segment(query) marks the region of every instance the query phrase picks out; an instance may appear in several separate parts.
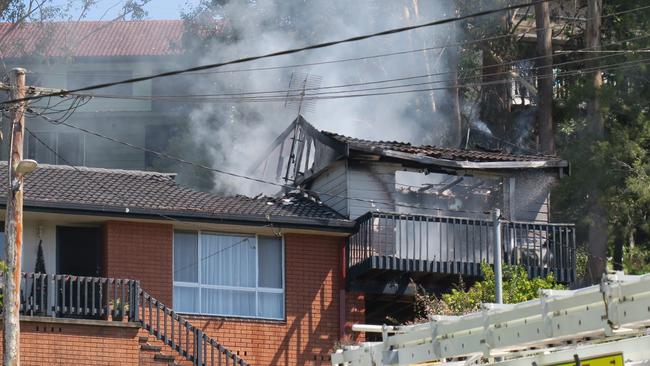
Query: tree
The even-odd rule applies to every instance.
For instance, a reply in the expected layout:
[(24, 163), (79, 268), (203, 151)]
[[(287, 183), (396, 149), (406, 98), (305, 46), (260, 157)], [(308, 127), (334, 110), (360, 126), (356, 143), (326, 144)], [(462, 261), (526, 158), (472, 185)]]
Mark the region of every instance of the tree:
[[(463, 288), (463, 282), (449, 293), (443, 294), (441, 298), (432, 295), (418, 294), (416, 298), (416, 316), (421, 319), (426, 319), (432, 315), (461, 315), (473, 312), (479, 311), (482, 303), (495, 303), (495, 277), (491, 266), (486, 263), (482, 263), (481, 268), (484, 275), (484, 279), (475, 283), (467, 289)], [(524, 267), (505, 265), (503, 269), (503, 303), (516, 303), (530, 300), (539, 297), (540, 289), (564, 289), (563, 285), (557, 283), (552, 274), (543, 279), (539, 277), (530, 279)]]
[(37, 273), (47, 273), (44, 258), (42, 244), (42, 240), (39, 240), (38, 248), (37, 251), (37, 255), (34, 272)]
[(551, 155), (555, 153), (555, 136), (552, 116), (553, 94), (553, 71), (551, 66), (553, 62), (552, 52), (552, 32), (550, 20), (550, 11), (548, 2), (537, 2), (535, 5), (535, 14), (537, 31), (537, 58), (538, 92), (537, 99), (538, 103), (537, 110), (537, 121), (540, 133), (540, 143), (542, 152)]
[[(645, 63), (620, 65), (626, 63), (643, 61), (643, 56), (633, 50), (649, 48), (650, 43), (646, 37), (639, 37), (640, 32), (650, 27), (650, 18), (644, 11), (630, 11), (648, 4), (639, 0), (604, 2), (603, 14), (625, 12), (621, 15), (604, 17), (598, 34), (604, 44), (611, 43), (606, 49), (609, 53), (591, 52), (576, 52), (568, 55), (565, 60), (577, 61), (569, 67), (560, 68), (559, 72), (585, 70), (593, 70), (561, 78), (563, 98), (557, 99), (558, 147), (560, 154), (572, 163), (572, 175), (563, 180), (553, 195), (553, 214), (556, 219), (576, 222), (578, 229), (578, 241), (588, 249), (589, 263), (587, 275), (589, 282), (598, 281), (609, 256), (616, 268), (626, 267), (623, 253), (631, 253), (637, 246), (641, 251), (650, 248), (650, 229), (648, 222), (650, 211), (650, 118), (648, 114), (650, 103), (647, 97), (650, 93), (650, 71)], [(574, 46), (577, 50), (586, 46), (587, 37), (583, 37)], [(602, 84), (597, 75), (602, 71)], [(591, 39), (591, 46), (599, 46)], [(619, 55), (610, 52), (619, 51)]]

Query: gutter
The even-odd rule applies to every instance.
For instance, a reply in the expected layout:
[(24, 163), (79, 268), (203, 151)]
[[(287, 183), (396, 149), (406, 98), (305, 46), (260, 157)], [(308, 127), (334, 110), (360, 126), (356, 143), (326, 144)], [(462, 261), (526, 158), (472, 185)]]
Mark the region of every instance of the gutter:
[[(25, 211), (83, 215), (162, 220), (173, 221), (215, 223), (248, 226), (273, 225), (279, 228), (312, 229), (335, 232), (352, 233), (356, 224), (354, 221), (343, 219), (311, 218), (284, 216), (270, 216), (215, 213), (214, 217), (198, 213), (160, 210), (155, 211), (129, 207), (119, 208), (105, 206), (33, 201), (25, 201), (24, 207)], [(3, 197), (0, 207), (5, 208), (7, 203)]]
[(553, 168), (569, 168), (568, 162), (563, 160), (551, 161), (552, 160), (529, 161), (516, 161), (494, 162), (482, 162), (460, 161), (436, 158), (421, 155), (417, 155), (389, 150), (382, 150), (379, 155), (394, 158), (413, 161), (423, 164), (439, 166), (458, 169), (473, 169), (477, 170), (484, 169), (530, 169)]

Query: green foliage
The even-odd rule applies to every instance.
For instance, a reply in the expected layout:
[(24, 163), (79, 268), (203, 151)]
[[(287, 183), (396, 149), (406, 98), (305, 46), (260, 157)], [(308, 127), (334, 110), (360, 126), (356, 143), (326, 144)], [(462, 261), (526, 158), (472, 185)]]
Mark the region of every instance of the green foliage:
[(47, 273), (46, 269), (43, 252), (42, 244), (42, 240), (40, 240), (38, 246), (37, 253), (37, 257), (35, 265), (35, 270), (34, 268), (35, 273)]
[[(462, 283), (449, 293), (443, 294), (441, 298), (431, 295), (419, 295), (416, 299), (417, 317), (426, 318), (430, 315), (460, 315), (480, 310), (481, 303), (495, 303), (495, 278), (493, 268), (484, 262), (481, 266), (484, 275), (484, 279), (475, 283), (466, 290)], [(524, 267), (504, 265), (503, 270), (503, 303), (517, 303), (537, 298), (541, 289), (564, 289), (563, 285), (557, 283), (552, 275), (545, 278), (536, 278), (530, 279)]]
[(627, 248), (624, 255), (623, 260), (624, 271), (628, 274), (637, 275), (641, 274), (650, 273), (650, 250), (642, 248), (636, 247), (631, 248)]
[[(642, 54), (628, 51), (650, 47), (650, 42), (647, 37), (639, 37), (639, 32), (650, 27), (650, 18), (645, 11), (631, 11), (624, 14), (604, 18), (601, 30), (602, 44), (611, 44), (606, 50), (624, 50), (628, 52), (599, 60), (600, 65), (604, 70), (604, 84), (598, 95), (600, 109), (605, 125), (605, 134), (602, 138), (590, 135), (586, 112), (586, 103), (594, 94), (594, 89), (589, 80), (589, 74), (562, 78), (562, 97), (554, 100), (558, 134), (557, 143), (560, 155), (571, 162), (572, 172), (553, 193), (553, 215), (558, 220), (577, 223), (578, 242), (586, 246), (589, 227), (593, 224), (590, 214), (597, 204), (601, 206), (608, 223), (609, 258), (613, 256), (616, 263), (620, 263), (621, 259), (615, 256), (623, 250), (614, 251), (614, 247), (635, 246), (643, 250), (650, 249), (650, 227), (648, 220), (650, 213), (650, 104), (650, 69), (646, 63), (642, 63), (627, 67), (611, 68), (612, 65), (643, 60)], [(641, 0), (604, 1), (604, 14), (627, 11), (648, 4)], [(580, 70), (586, 64), (576, 63), (557, 72)], [(572, 61), (595, 56), (574, 54), (566, 57)], [(640, 270), (645, 267), (636, 264), (631, 267)], [(635, 262), (631, 257), (623, 261)]]

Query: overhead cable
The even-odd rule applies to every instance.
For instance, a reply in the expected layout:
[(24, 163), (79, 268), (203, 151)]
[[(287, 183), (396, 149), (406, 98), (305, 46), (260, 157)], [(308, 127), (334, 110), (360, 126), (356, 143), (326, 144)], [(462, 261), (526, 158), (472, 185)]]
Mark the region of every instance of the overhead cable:
[(539, 0), (495, 9), (487, 10), (461, 16), (437, 20), (415, 25), (390, 29), (374, 33), (356, 36), (338, 40), (326, 42), (254, 56), (250, 56), (228, 61), (197, 66), (127, 79), (118, 81), (97, 84), (71, 90), (67, 91), (62, 91), (27, 97), (0, 102), (0, 104), (10, 104), (32, 100), (40, 99), (48, 96), (61, 96), (73, 92), (80, 92), (94, 90), (119, 85), (128, 84), (177, 75), (195, 71), (199, 71), (213, 69), (235, 64), (245, 63), (257, 60), (298, 53), (305, 51), (330, 47), (341, 44), (350, 43), (373, 38), (439, 25), (450, 23), (471, 18), (478, 17), (531, 6), (541, 3), (549, 2), (555, 0)]

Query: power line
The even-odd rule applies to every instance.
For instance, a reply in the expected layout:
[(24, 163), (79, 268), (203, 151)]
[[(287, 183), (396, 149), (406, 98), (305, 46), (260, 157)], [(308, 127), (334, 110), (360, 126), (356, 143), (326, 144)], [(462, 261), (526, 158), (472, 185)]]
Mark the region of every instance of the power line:
[(195, 71), (199, 71), (223, 67), (228, 65), (244, 63), (252, 61), (297, 53), (309, 50), (319, 49), (388, 35), (395, 34), (422, 28), (445, 24), (476, 17), (527, 7), (555, 0), (539, 0), (536, 1), (489, 10), (474, 13), (457, 17), (442, 19), (421, 24), (391, 29), (369, 34), (361, 35), (339, 40), (320, 43), (307, 46), (279, 51), (256, 56), (245, 57), (229, 61), (198, 66), (155, 74), (127, 79), (119, 81), (98, 84), (66, 91), (62, 91), (0, 102), (0, 104), (9, 104), (38, 99), (49, 96), (62, 96), (70, 93), (86, 91), (99, 89), (117, 85), (127, 84), (182, 74)]
[[(88, 171), (81, 169), (73, 164), (62, 156), (50, 145), (37, 136), (34, 132), (25, 127), (26, 132), (49, 151), (54, 154), (58, 161), (62, 161), (66, 165), (85, 176), (90, 182), (99, 183), (98, 189), (106, 191), (121, 203), (123, 207), (127, 208), (130, 206), (123, 199), (123, 195), (117, 193), (109, 186), (95, 181)], [(153, 213), (162, 218), (170, 221), (181, 222), (181, 220), (165, 215), (154, 209)], [(203, 229), (203, 227), (195, 224), (191, 224), (198, 228)], [(146, 182), (142, 184), (143, 186)], [(269, 224), (268, 226), (273, 224)]]
[[(224, 73), (234, 73), (256, 71), (264, 71), (282, 69), (290, 69), (330, 64), (365, 60), (414, 53), (467, 45), (505, 38), (515, 37), (514, 33), (501, 35), (453, 43), (415, 49), (357, 57), (314, 62), (265, 67), (239, 69), (225, 70), (220, 70), (205, 72), (188, 72), (181, 75), (219, 74)], [(636, 12), (649, 9), (650, 5), (607, 14), (600, 17), (602, 19), (632, 12)], [(542, 27), (538, 28), (528, 27), (524, 30), (525, 32), (543, 30), (554, 27)], [(43, 73), (51, 75), (68, 75), (63, 73)], [(92, 75), (86, 75), (86, 77), (95, 77)], [(563, 53), (574, 52), (572, 51), (567, 51)], [(591, 17), (584, 20), (592, 19)]]
[[(209, 94), (201, 95), (171, 96), (128, 96), (74, 93), (74, 95), (112, 99), (139, 100), (158, 100), (188, 102), (238, 102), (242, 103), (265, 102), (284, 102), (287, 100), (325, 100), (355, 98), (362, 97), (401, 94), (474, 87), (507, 84), (513, 82), (509, 79), (504, 79), (492, 81), (472, 83), (426, 88), (401, 90), (369, 93), (361, 93), (359, 92), (392, 89), (401, 89), (412, 86), (436, 84), (433, 82), (427, 82), (402, 85), (371, 88), (343, 91), (339, 91), (318, 93), (311, 93), (297, 96), (289, 95), (254, 96), (246, 97), (222, 97), (218, 94), (214, 95)], [(564, 72), (546, 76), (530, 76), (537, 80), (548, 78), (560, 78), (584, 74), (593, 71), (604, 70), (613, 70), (621, 68), (620, 66), (641, 64), (650, 61), (650, 59), (644, 59), (642, 60), (630, 61), (591, 68)]]
[[(302, 98), (302, 91), (312, 90), (319, 91), (325, 89), (337, 89), (402, 81), (427, 77), (437, 75), (448, 74), (444, 73), (432, 74), (366, 82), (348, 84), (334, 85), (301, 89), (293, 89), (275, 90), (251, 92), (225, 93), (197, 94), (185, 95), (151, 95), (125, 96), (110, 94), (89, 94), (73, 93), (76, 95), (109, 99), (161, 100), (184, 100), (194, 98), (208, 98), (223, 97), (224, 100), (263, 97), (264, 98), (278, 98), (284, 100), (294, 92), (299, 93)], [(337, 94), (349, 92), (355, 92), (375, 90), (396, 89), (414, 86), (429, 85), (443, 83), (449, 83), (455, 81), (450, 79), (438, 80), (414, 83), (378, 87), (362, 89), (325, 92), (307, 93), (306, 96)], [(595, 60), (600, 60), (625, 55), (623, 52), (619, 54), (610, 54), (588, 58), (563, 62), (550, 65), (550, 67), (555, 67)], [(462, 77), (455, 80), (467, 80), (482, 78), (488, 76), (511, 75), (511, 71), (490, 73)], [(536, 75), (532, 75), (527, 78), (535, 79), (540, 78)], [(257, 94), (272, 94), (268, 96), (260, 96)], [(540, 67), (534, 67), (530, 70), (536, 70)], [(449, 86), (449, 88), (455, 88), (459, 86)], [(650, 37), (649, 34), (644, 37)]]
[[(162, 152), (140, 146), (111, 137), (89, 129), (71, 124), (66, 122), (56, 124), (69, 127), (97, 137), (103, 139), (137, 150), (155, 155), (162, 158), (174, 161), (208, 171), (237, 178), (288, 189), (295, 190), (297, 187), (245, 175), (231, 172), (194, 162)], [(459, 210), (448, 210), (430, 207), (424, 207), (417, 205), (404, 204), (388, 201), (371, 200), (354, 197), (333, 194), (311, 190), (306, 190), (306, 192), (346, 199), (354, 201), (383, 205), (392, 205), (400, 207), (414, 208), (424, 210), (453, 212), (468, 213), (484, 215), (486, 213), (481, 211)], [(51, 122), (50, 118), (46, 116), (39, 116), (47, 121)]]
[[(201, 262), (206, 260), (230, 249), (235, 247), (244, 242), (250, 241), (251, 237), (246, 237), (225, 248), (223, 248), (204, 257), (201, 257), (200, 260)], [(174, 270), (174, 274), (181, 271), (192, 267), (199, 264), (199, 261), (195, 261), (183, 267)]]

